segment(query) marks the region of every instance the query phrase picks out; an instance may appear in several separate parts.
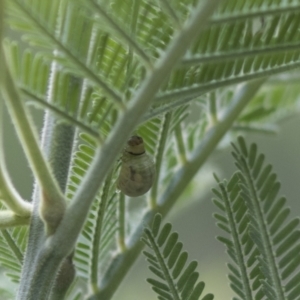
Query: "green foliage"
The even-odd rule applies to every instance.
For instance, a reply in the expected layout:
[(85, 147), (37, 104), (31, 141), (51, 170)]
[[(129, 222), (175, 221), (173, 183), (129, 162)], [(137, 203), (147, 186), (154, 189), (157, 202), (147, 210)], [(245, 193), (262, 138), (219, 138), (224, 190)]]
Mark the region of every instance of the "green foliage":
[(300, 263), (297, 253), (300, 246), (299, 241), (299, 218), (288, 220), (290, 210), (286, 204), (286, 199), (278, 196), (280, 185), (271, 165), (265, 163), (264, 155), (258, 153), (256, 143), (247, 147), (244, 139), (240, 137), (237, 145), (233, 145), (233, 156), (238, 170), (232, 177), (229, 182), (219, 182), (219, 190), (213, 190), (217, 197), (214, 201), (215, 205), (221, 210), (223, 214), (215, 214), (218, 226), (228, 234), (230, 238), (221, 237), (217, 238), (226, 245), (228, 254), (233, 261), (228, 266), (231, 273), (229, 277), (232, 288), (241, 299), (281, 299), (298, 299), (300, 294), (297, 284), (299, 276), (297, 269)]
[[(158, 295), (158, 299), (163, 300), (195, 300), (200, 298), (204, 288), (204, 282), (198, 282), (199, 273), (195, 271), (197, 267), (197, 262), (193, 261), (186, 265), (188, 255), (186, 251), (182, 251), (183, 244), (178, 241), (178, 233), (172, 231), (172, 224), (166, 223), (161, 229), (161, 222), (162, 218), (160, 214), (156, 214), (151, 228), (144, 228), (144, 236), (143, 240), (148, 247), (152, 250), (151, 253), (147, 251), (143, 251), (144, 254), (149, 264), (149, 268), (160, 280), (149, 278), (146, 281), (151, 284), (153, 289)], [(214, 298), (212, 294), (208, 294), (201, 298), (203, 300), (208, 300)]]
[(25, 227), (17, 227), (13, 229), (5, 229), (1, 230), (0, 241), (0, 262), (3, 267), (7, 270), (6, 274), (13, 282), (18, 283), (20, 281), (22, 265), (25, 251), (27, 242), (28, 229)]
[[(78, 115), (84, 118), (90, 114), (101, 121), (104, 115), (116, 113), (108, 104), (103, 112), (97, 105), (91, 106), (91, 101), (103, 98), (103, 91), (108, 97), (108, 101), (113, 100), (119, 101), (129, 99), (139, 86), (145, 75), (143, 54), (152, 60), (161, 55), (173, 34), (171, 17), (154, 2), (142, 1), (134, 5), (129, 1), (113, 1), (112, 5), (102, 5), (90, 0), (84, 2), (84, 10), (80, 7), (81, 1), (72, 5), (60, 4), (57, 0), (51, 5), (46, 4), (40, 7), (31, 1), (29, 10), (27, 1), (9, 1), (10, 13), (9, 22), (20, 30), (26, 30), (26, 41), (43, 46), (43, 60), (56, 59), (63, 68), (60, 72), (67, 72), (77, 77), (86, 79), (96, 93), (86, 93)], [(297, 29), (299, 3), (295, 1), (274, 1), (265, 7), (262, 2), (249, 0), (248, 5), (242, 6), (234, 5), (235, 2), (222, 5), (215, 14), (211, 25), (194, 43), (183, 61), (174, 71), (158, 96), (152, 108), (152, 112), (146, 118), (151, 118), (185, 103), (211, 90), (246, 80), (281, 72), (297, 67), (299, 62), (298, 44), (299, 36)], [(188, 10), (193, 6), (192, 1), (179, 5), (180, 23), (188, 17)], [(60, 35), (52, 24), (56, 15), (62, 15), (68, 12), (68, 19), (64, 21), (58, 18)], [(54, 95), (56, 109), (60, 108), (59, 102), (66, 99), (62, 91)], [(27, 83), (35, 73), (25, 68), (20, 74), (25, 74)], [(60, 51), (54, 57), (52, 53), (53, 47), (57, 47)], [(33, 102), (39, 100), (39, 104), (48, 105), (43, 101), (30, 97)], [(95, 21), (94, 25), (90, 20), (92, 9)], [(109, 23), (103, 21), (104, 11)], [(267, 16), (263, 19), (257, 19), (262, 14)], [(46, 15), (42, 23), (39, 16)], [(66, 27), (68, 22), (75, 25)], [(13, 58), (19, 62), (21, 58)], [(26, 83), (25, 90), (30, 87)], [(117, 29), (111, 24), (117, 24)], [(119, 24), (129, 24), (123, 27)], [(80, 105), (73, 103), (76, 108)], [(42, 35), (42, 40), (37, 42)], [(123, 98), (120, 93), (125, 93)], [(84, 25), (84, 31), (80, 29)], [(79, 14), (80, 8), (83, 13)], [(133, 51), (137, 56), (132, 55)], [(143, 49), (147, 50), (148, 54)]]
[[(157, 62), (162, 58), (190, 19), (197, 3), (193, 0), (175, 1), (125, 0), (65, 0), (61, 1), (11, 0), (6, 2), (6, 22), (23, 38), (16, 41), (10, 37), (4, 41), (5, 53), (19, 91), (25, 103), (51, 112), (56, 116), (55, 125), (66, 122), (76, 127), (66, 195), (71, 204), (83, 184), (88, 185), (85, 179), (100, 150), (104, 149), (108, 156), (111, 149), (106, 148), (121, 119), (133, 107), (133, 100), (155, 70)], [(238, 89), (231, 85), (257, 79), (295, 69), (300, 66), (299, 36), (300, 4), (296, 1), (224, 0), (182, 58), (165, 78), (159, 78), (161, 85), (149, 109), (143, 114), (133, 115), (139, 122), (133, 133), (143, 136), (147, 152), (154, 157), (158, 174), (149, 197), (148, 212), (155, 208), (160, 209), (166, 195), (178, 184), (172, 180), (185, 173), (190, 160), (201, 153), (202, 142), (208, 141), (207, 132), (220, 121), (234, 102)], [(281, 225), (288, 212), (283, 200), (270, 199), (269, 189), (277, 190), (279, 184), (269, 168), (260, 169), (262, 163), (251, 147), (250, 153), (240, 140), (240, 148), (234, 148), (239, 171), (228, 182), (219, 183), (220, 191), (215, 191), (219, 199), (214, 201), (223, 212), (215, 215), (219, 227), (232, 235), (231, 239), (220, 238), (226, 245), (233, 262), (229, 264), (231, 286), (242, 299), (262, 299), (266, 295), (273, 297), (279, 293), (293, 300), (297, 294), (296, 282), (299, 277), (294, 271), (298, 264), (294, 255), (299, 248), (298, 243), (292, 245), (293, 239), (298, 239), (297, 220)], [(69, 299), (83, 299), (88, 285), (95, 294), (114, 268), (113, 260), (134, 251), (135, 247), (119, 250), (115, 237), (122, 232), (129, 238), (140, 228), (130, 221), (131, 215), (142, 215), (142, 208), (126, 208), (125, 225), (120, 222), (119, 200), (115, 189), (120, 152), (95, 197), (76, 246), (74, 260), (78, 273), (68, 295)], [(161, 299), (199, 299), (204, 283), (196, 283), (198, 277), (195, 262), (184, 268), (187, 253), (181, 251), (177, 233), (167, 232), (172, 228), (166, 224), (158, 235), (158, 216), (151, 230), (145, 229), (146, 238), (155, 255), (147, 253), (150, 269), (164, 282), (148, 279)], [(233, 130), (266, 133), (276, 133), (275, 123), (299, 112), (299, 72), (285, 74), (284, 83), (278, 75), (268, 82), (240, 116), (231, 121)], [(24, 228), (2, 231), (0, 238), (0, 263), (8, 268), (12, 279), (19, 282), (27, 234)], [(259, 197), (252, 203), (253, 195), (252, 184)], [(273, 245), (274, 255), (266, 250)], [(209, 293), (201, 299), (208, 300), (212, 297)], [(285, 242), (282, 237), (291, 230)], [(172, 244), (176, 248), (178, 252), (172, 253)], [(221, 133), (214, 140), (223, 138)], [(290, 80), (295, 77), (297, 85)], [(253, 171), (251, 176), (246, 172)]]

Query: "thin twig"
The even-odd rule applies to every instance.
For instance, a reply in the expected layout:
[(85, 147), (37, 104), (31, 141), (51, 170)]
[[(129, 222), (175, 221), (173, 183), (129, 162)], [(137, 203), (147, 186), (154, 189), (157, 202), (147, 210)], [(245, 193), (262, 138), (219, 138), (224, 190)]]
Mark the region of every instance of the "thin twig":
[(25, 225), (29, 225), (30, 221), (30, 216), (19, 216), (14, 213), (14, 212), (7, 210), (2, 210), (4, 211), (0, 211), (0, 229), (18, 226)]
[[(62, 216), (65, 206), (65, 199), (59, 187), (50, 170), (50, 167), (41, 150), (39, 144), (37, 134), (29, 116), (30, 115), (23, 103), (9, 71), (5, 60), (3, 48), (1, 46), (0, 53), (0, 70), (2, 74), (0, 83), (2, 95), (6, 102), (7, 107), (15, 126), (18, 136), (22, 143), (22, 145), (31, 168), (39, 183), (42, 188), (43, 196), (44, 201), (51, 202), (51, 206), (55, 206), (57, 210)], [(49, 228), (57, 225), (55, 221)], [(57, 221), (61, 216), (57, 215)]]
[(15, 188), (13, 184), (7, 171), (4, 154), (3, 139), (3, 103), (4, 102), (0, 101), (0, 191), (1, 201), (5, 203), (7, 207), (8, 207), (17, 215), (27, 217), (31, 215), (32, 205), (24, 200), (22, 198)]

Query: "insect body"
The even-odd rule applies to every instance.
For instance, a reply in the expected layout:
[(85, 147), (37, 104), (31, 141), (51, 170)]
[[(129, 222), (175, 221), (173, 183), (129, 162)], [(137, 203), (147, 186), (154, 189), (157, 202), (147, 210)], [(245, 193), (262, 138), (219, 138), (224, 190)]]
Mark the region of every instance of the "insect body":
[(146, 193), (151, 187), (153, 183), (155, 176), (155, 165), (152, 159), (145, 151), (143, 140), (140, 136), (132, 136), (127, 142), (122, 158), (122, 163), (120, 173), (117, 182), (117, 188), (122, 191), (126, 195), (132, 197), (140, 196)]

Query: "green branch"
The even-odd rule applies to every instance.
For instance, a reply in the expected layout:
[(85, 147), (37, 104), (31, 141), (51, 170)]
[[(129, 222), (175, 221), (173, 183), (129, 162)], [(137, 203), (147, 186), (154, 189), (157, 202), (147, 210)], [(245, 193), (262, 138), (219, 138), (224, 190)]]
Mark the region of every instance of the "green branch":
[(0, 197), (1, 201), (5, 203), (7, 207), (11, 209), (16, 215), (20, 216), (29, 217), (31, 214), (32, 209), (32, 205), (24, 200), (22, 198), (14, 187), (9, 175), (7, 171), (4, 154), (3, 139), (3, 103), (0, 99)]
[(41, 187), (43, 201), (55, 207), (60, 214), (59, 216), (51, 216), (53, 219), (53, 224), (47, 223), (50, 227), (47, 229), (57, 226), (58, 218), (63, 214), (65, 206), (65, 199), (59, 187), (50, 170), (50, 168), (39, 146), (38, 138), (31, 120), (29, 117), (30, 115), (26, 109), (11, 76), (6, 63), (2, 46), (0, 52), (0, 61), (1, 79), (0, 83), (2, 95), (6, 102), (7, 107), (15, 126), (18, 135), (31, 168)]
[(14, 213), (14, 212), (7, 210), (2, 210), (4, 211), (0, 211), (0, 229), (11, 227), (27, 225), (29, 225), (30, 221), (30, 215), (24, 216), (19, 216)]
[[(66, 192), (67, 183), (69, 175), (72, 153), (76, 146), (76, 135), (74, 126), (60, 122), (52, 112), (46, 110), (45, 115), (41, 140), (41, 146), (49, 161), (54, 175), (63, 193)], [(30, 283), (35, 274), (36, 269), (40, 267), (35, 263), (46, 238), (43, 228), (40, 214), (43, 213), (43, 217), (49, 217), (56, 216), (57, 221), (60, 221), (62, 210), (50, 203), (46, 208), (40, 196), (40, 187), (35, 184), (32, 199), (34, 207), (30, 228), (27, 248), (22, 271), (22, 275), (17, 297), (18, 298), (26, 299), (30, 297), (31, 289)], [(52, 289), (53, 296), (62, 292), (66, 289), (69, 283), (70, 275), (73, 271), (72, 266), (68, 263), (71, 257), (68, 252), (68, 257), (64, 259), (59, 275), (56, 279), (56, 283)], [(47, 94), (47, 102), (53, 103), (56, 95), (55, 91), (55, 87), (59, 86), (57, 80), (61, 79), (59, 73), (61, 70), (59, 65), (54, 60), (51, 65), (51, 70), (49, 74)], [(58, 15), (56, 21), (56, 36), (62, 37), (70, 29), (67, 21), (65, 12), (67, 4), (67, 1), (59, 1)], [(71, 76), (70, 84), (65, 88), (69, 96), (76, 104), (81, 84), (80, 79)], [(79, 36), (86, 29), (82, 28), (82, 32), (78, 32)], [(73, 112), (77, 114), (78, 110)], [(47, 284), (51, 284), (50, 280)]]
[[(2, 220), (3, 224), (16, 224), (16, 217), (13, 213), (19, 216), (29, 217), (32, 209), (30, 203), (24, 201), (15, 189), (11, 181), (6, 168), (5, 160), (4, 156), (3, 137), (3, 102), (0, 98), (0, 199), (14, 212), (7, 212), (3, 213)], [(4, 13), (4, 1), (0, 0), (0, 66), (2, 67), (0, 70), (0, 85), (1, 87), (6, 79), (6, 73), (4, 67), (4, 55), (2, 51), (2, 41), (4, 26), (3, 27)]]

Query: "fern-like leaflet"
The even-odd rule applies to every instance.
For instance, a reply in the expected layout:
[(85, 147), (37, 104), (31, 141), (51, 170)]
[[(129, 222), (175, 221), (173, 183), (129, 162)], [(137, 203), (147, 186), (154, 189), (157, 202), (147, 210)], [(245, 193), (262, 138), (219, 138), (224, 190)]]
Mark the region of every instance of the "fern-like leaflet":
[(300, 273), (298, 268), (300, 264), (299, 255), (299, 219), (287, 220), (290, 210), (286, 205), (286, 198), (277, 196), (281, 185), (276, 178), (276, 174), (272, 172), (272, 166), (264, 163), (264, 154), (258, 154), (256, 143), (247, 148), (244, 138), (239, 137), (237, 146), (233, 144), (234, 151), (233, 153), (238, 171), (227, 184), (219, 182), (220, 191), (214, 190), (218, 198), (213, 201), (223, 212), (222, 216), (216, 213), (217, 225), (231, 235), (231, 239), (221, 237), (219, 238), (227, 247), (229, 255), (235, 264), (229, 264), (231, 285), (234, 291), (243, 299), (286, 299), (290, 300), (299, 299), (300, 294), (299, 281)]
[[(178, 233), (172, 231), (172, 224), (166, 223), (161, 229), (161, 215), (157, 214), (153, 222), (152, 228), (145, 228), (144, 231), (145, 235), (142, 239), (145, 243), (152, 251), (152, 253), (145, 251), (143, 252), (149, 264), (149, 268), (160, 280), (149, 278), (146, 280), (152, 285), (152, 289), (158, 294), (158, 299), (163, 300), (199, 300), (205, 286), (204, 282), (198, 282), (199, 273), (195, 271), (198, 264), (195, 260), (191, 262), (185, 267), (188, 257), (187, 251), (182, 251), (183, 244), (178, 241)], [(201, 298), (203, 300), (209, 300), (214, 298), (213, 294), (208, 294)]]
[(238, 176), (236, 172), (228, 182), (221, 182), (216, 178), (219, 184), (219, 190), (213, 189), (213, 191), (217, 198), (213, 199), (214, 204), (222, 211), (222, 214), (217, 213), (213, 214), (217, 222), (217, 226), (227, 233), (231, 235), (230, 239), (219, 235), (218, 240), (222, 242), (226, 245), (228, 254), (233, 261), (227, 265), (230, 271), (229, 277), (231, 289), (242, 299), (261, 299), (259, 295), (263, 295), (261, 288), (261, 282), (262, 276), (259, 269), (259, 265), (255, 258), (258, 253), (254, 243), (248, 234), (247, 227), (249, 222), (249, 218), (247, 214), (247, 207), (239, 193)]

